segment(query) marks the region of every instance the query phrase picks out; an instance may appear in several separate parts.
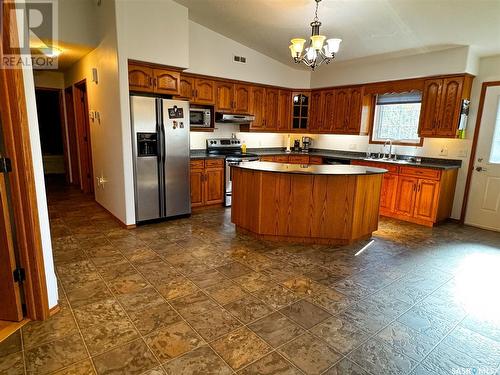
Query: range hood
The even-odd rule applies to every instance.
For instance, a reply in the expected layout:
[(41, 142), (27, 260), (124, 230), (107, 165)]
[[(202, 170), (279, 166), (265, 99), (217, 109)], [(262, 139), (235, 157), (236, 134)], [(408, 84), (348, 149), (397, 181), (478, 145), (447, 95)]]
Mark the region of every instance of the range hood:
[(223, 123), (244, 124), (248, 124), (253, 121), (254, 121), (255, 117), (256, 116), (250, 115), (245, 115), (229, 114), (217, 112), (216, 111), (215, 122)]

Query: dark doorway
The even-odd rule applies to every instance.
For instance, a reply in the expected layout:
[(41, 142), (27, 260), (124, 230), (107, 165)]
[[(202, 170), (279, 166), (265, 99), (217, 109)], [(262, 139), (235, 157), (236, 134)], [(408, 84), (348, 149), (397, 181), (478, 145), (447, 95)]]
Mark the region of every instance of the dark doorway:
[(66, 109), (66, 116), (67, 126), (68, 140), (69, 166), (71, 178), (70, 179), (71, 184), (75, 185), (80, 186), (80, 174), (78, 153), (77, 136), (77, 130), (75, 120), (74, 104), (73, 95), (73, 87), (71, 86), (64, 89), (64, 94)]
[(36, 88), (35, 93), (36, 99), (40, 138), (43, 161), (44, 171), (45, 175), (56, 175), (65, 178), (69, 183), (69, 172), (65, 141), (66, 141), (64, 124), (63, 121), (64, 116), (61, 90), (55, 89)]

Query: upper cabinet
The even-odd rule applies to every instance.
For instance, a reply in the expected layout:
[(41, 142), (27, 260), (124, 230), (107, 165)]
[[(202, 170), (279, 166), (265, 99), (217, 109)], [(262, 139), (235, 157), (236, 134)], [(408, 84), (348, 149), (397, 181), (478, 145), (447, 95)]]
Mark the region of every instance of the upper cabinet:
[(129, 85), (130, 91), (153, 93), (178, 95), (180, 90), (180, 72), (178, 71), (158, 68), (146, 65), (131, 63), (128, 68)]
[(265, 109), (266, 89), (261, 86), (254, 86), (251, 88), (250, 109), (250, 113), (254, 115), (255, 119), (251, 124), (251, 129), (263, 130), (265, 127), (265, 121), (264, 117)]
[(215, 105), (215, 81), (207, 79), (191, 77), (192, 76), (181, 75), (180, 79), (180, 83), (179, 98), (187, 99), (193, 104), (200, 104)]
[(278, 95), (278, 108), (277, 131), (286, 131), (290, 130), (291, 126), (291, 110), (292, 104), (291, 97), (292, 99), (292, 94), (290, 90), (284, 90), (280, 89)]
[(310, 104), (310, 97), (311, 93), (308, 91), (304, 91), (300, 92), (292, 92), (292, 125), (291, 130), (300, 131), (304, 131), (308, 129), (308, 125)]
[(240, 114), (249, 114), (250, 105), (251, 87), (248, 85), (240, 84), (236, 84), (226, 81), (216, 81), (216, 111), (222, 112)]
[(461, 105), (463, 99), (469, 99), (472, 82), (472, 77), (467, 75), (450, 77), (439, 79), (433, 79), (425, 80), (422, 98), (422, 104), (420, 118), (419, 133), (421, 137), (444, 137), (451, 138), (456, 136), (460, 117)]

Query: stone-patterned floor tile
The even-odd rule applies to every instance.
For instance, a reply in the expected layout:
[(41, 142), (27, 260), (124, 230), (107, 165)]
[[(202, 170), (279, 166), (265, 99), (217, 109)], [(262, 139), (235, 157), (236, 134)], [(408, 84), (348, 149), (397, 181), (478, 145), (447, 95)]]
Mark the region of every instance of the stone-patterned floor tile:
[(178, 276), (165, 281), (153, 284), (161, 295), (167, 300), (171, 300), (177, 298), (186, 296), (194, 293), (199, 290), (197, 286), (192, 282), (186, 278), (182, 276)]
[(236, 278), (252, 272), (252, 269), (238, 262), (232, 262), (217, 268), (217, 271), (230, 278)]
[(440, 375), (435, 372), (428, 369), (422, 365), (418, 365), (411, 373), (411, 375)]
[(74, 334), (33, 348), (26, 351), (25, 352), (26, 369), (28, 373), (44, 374), (52, 372), (63, 368), (81, 360), (88, 356), (84, 346), (84, 344), (80, 334)]
[(422, 334), (435, 339), (440, 340), (448, 333), (449, 333), (454, 326), (451, 322), (442, 320), (435, 316), (415, 306), (397, 319), (398, 321)]
[(147, 308), (151, 308), (157, 305), (164, 303), (164, 300), (160, 294), (152, 287), (147, 287), (136, 292), (121, 295), (117, 296), (118, 300), (126, 311), (129, 312), (141, 311)]
[(500, 365), (500, 343), (496, 341), (476, 333), (464, 327), (458, 326), (442, 341), (442, 343), (473, 358), (479, 362), (484, 366), (492, 367), (496, 367)]
[(131, 322), (127, 319), (121, 319), (101, 325), (95, 325), (86, 329), (82, 329), (82, 333), (88, 349), (91, 355), (94, 356), (104, 352), (105, 351), (138, 338), (139, 334)]
[(65, 310), (57, 313), (45, 321), (33, 321), (23, 326), (21, 330), (23, 337), (23, 343), (25, 348), (29, 348), (64, 337), (65, 336), (79, 333), (72, 314), (70, 310)]
[(360, 367), (356, 364), (346, 358), (344, 358), (332, 367), (325, 372), (324, 375), (370, 375), (369, 373)]
[(103, 281), (99, 280), (94, 282), (86, 283), (78, 287), (71, 290), (67, 291), (67, 297), (70, 304), (72, 308), (76, 308), (81, 306), (100, 301), (104, 299), (112, 298), (111, 294)]
[(249, 325), (249, 328), (255, 332), (273, 347), (277, 347), (289, 341), (305, 332), (302, 328), (284, 316), (277, 312), (276, 312)]
[(267, 315), (273, 311), (272, 309), (261, 301), (256, 298), (252, 296), (247, 296), (228, 304), (224, 306), (227, 310), (241, 321), (246, 324), (247, 324), (266, 315)]
[(55, 375), (94, 375), (96, 374), (90, 359), (86, 359), (86, 360), (79, 362), (78, 362), (63, 369), (53, 374)]
[(318, 324), (331, 316), (331, 315), (322, 309), (315, 305), (305, 300), (301, 300), (280, 310), (280, 312), (306, 329), (309, 329), (314, 326)]
[(207, 288), (227, 281), (229, 279), (223, 275), (215, 269), (210, 269), (212, 270), (207, 270), (200, 273), (193, 274), (188, 277), (200, 288)]
[(279, 309), (284, 307), (298, 300), (300, 298), (297, 295), (280, 285), (275, 285), (274, 287), (261, 289), (253, 293), (260, 299), (274, 309)]
[(223, 375), (228, 375), (233, 373), (232, 369), (208, 346), (203, 346), (170, 361), (163, 366), (167, 374), (172, 375), (214, 374)]
[(73, 310), (80, 329), (86, 329), (94, 325), (100, 325), (113, 322), (113, 321), (126, 318), (126, 313), (115, 299), (109, 299), (108, 300), (104, 300), (77, 308)]
[(296, 294), (302, 297), (310, 296), (313, 292), (313, 285), (314, 281), (312, 279), (302, 276), (298, 277), (294, 277), (283, 282), (282, 283), (285, 287), (291, 290)]
[(276, 352), (272, 352), (259, 360), (246, 367), (242, 370), (238, 372), (238, 374), (247, 375), (261, 374), (262, 375), (300, 375), (301, 373), (298, 369), (291, 365), (289, 361), (285, 360), (281, 355)]
[(207, 295), (200, 291), (194, 294), (176, 299), (170, 302), (174, 308), (182, 315), (186, 318), (190, 316), (202, 314), (205, 312), (219, 308), (218, 305), (207, 296)]
[(333, 289), (326, 286), (320, 284), (316, 284), (313, 289), (313, 293), (309, 296), (306, 297), (306, 299), (322, 307), (326, 310), (332, 314), (337, 314), (345, 310), (348, 306), (354, 302), (354, 299), (349, 298), (343, 294)]
[(371, 339), (349, 355), (349, 358), (363, 368), (374, 374), (384, 374), (391, 375), (408, 374), (419, 363), (398, 352), (387, 344), (375, 339)]
[(339, 353), (346, 354), (356, 348), (369, 338), (370, 334), (364, 331), (353, 322), (338, 316), (330, 318), (311, 329), (311, 332), (321, 338)]
[(189, 315), (186, 319), (201, 336), (207, 341), (211, 341), (241, 326), (241, 323), (226, 310), (219, 307), (213, 309), (196, 315)]
[(437, 347), (420, 363), (426, 368), (440, 375), (451, 375), (459, 373), (469, 373), (474, 374), (472, 369), (487, 368), (491, 371), (491, 367), (483, 365), (477, 360), (445, 344), (442, 343)]
[(180, 316), (171, 306), (166, 303), (163, 303), (147, 309), (130, 313), (130, 318), (141, 334), (146, 335), (162, 327), (176, 323), (182, 320)]
[(17, 353), (3, 354), (0, 357), (0, 374), (11, 375), (21, 375), (25, 374), (24, 362), (23, 353), (21, 352), (15, 352)]
[(128, 374), (132, 375), (137, 374), (141, 374), (146, 371), (154, 368), (158, 366), (158, 363), (142, 339), (139, 339), (115, 348), (107, 352), (93, 358), (94, 363), (97, 370), (98, 374)]
[(0, 358), (3, 356), (21, 351), (22, 349), (21, 334), (21, 330), (17, 330), (17, 331), (13, 333), (8, 337), (0, 341)]
[(482, 319), (472, 315), (468, 315), (459, 325), (494, 340), (500, 343), (500, 323), (498, 320), (490, 319)]
[(269, 286), (270, 279), (264, 275), (260, 273), (256, 272), (251, 272), (238, 277), (232, 280), (236, 282), (249, 292), (254, 292), (258, 290)]
[(148, 286), (149, 285), (145, 279), (141, 275), (137, 273), (133, 273), (131, 274), (125, 275), (108, 282), (108, 286), (115, 295), (126, 294), (136, 292)]
[(144, 338), (145, 341), (157, 358), (163, 363), (198, 347), (204, 344), (204, 340), (183, 321), (160, 328)]
[(279, 352), (283, 355), (306, 374), (319, 374), (325, 371), (341, 358), (341, 355), (336, 352), (324, 342), (307, 333), (299, 337), (279, 348)]
[(218, 339), (211, 344), (214, 349), (234, 370), (238, 370), (252, 362), (262, 357), (273, 349), (268, 344), (245, 326)]

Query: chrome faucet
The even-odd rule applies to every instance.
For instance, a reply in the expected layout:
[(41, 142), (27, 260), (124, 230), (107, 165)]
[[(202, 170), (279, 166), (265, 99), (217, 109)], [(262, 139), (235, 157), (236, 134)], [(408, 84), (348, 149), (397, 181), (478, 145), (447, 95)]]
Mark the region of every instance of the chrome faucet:
[[(384, 143), (384, 158), (391, 159), (392, 155), (392, 139), (387, 139)], [(387, 145), (388, 143), (389, 145), (389, 152), (388, 156), (386, 156), (385, 149)]]

